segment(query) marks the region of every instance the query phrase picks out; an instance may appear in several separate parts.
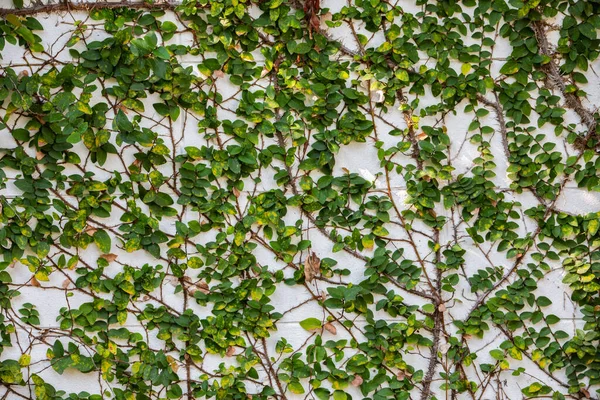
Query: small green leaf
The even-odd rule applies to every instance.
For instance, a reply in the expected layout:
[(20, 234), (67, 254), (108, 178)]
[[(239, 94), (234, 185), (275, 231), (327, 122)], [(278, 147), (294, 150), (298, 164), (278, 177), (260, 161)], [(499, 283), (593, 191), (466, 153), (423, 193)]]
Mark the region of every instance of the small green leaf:
[(30, 140), (30, 134), (28, 130), (22, 128), (18, 128), (11, 131), (12, 135), (16, 141), (27, 142)]
[(537, 302), (538, 306), (543, 307), (544, 307), (548, 306), (552, 304), (552, 301), (548, 298), (544, 296), (540, 296), (539, 298), (538, 296)]
[(593, 219), (588, 221), (588, 227), (587, 229), (590, 236), (594, 236), (598, 231), (598, 230), (600, 227), (600, 221), (597, 219)]
[(389, 235), (389, 231), (382, 226), (378, 226), (373, 229), (373, 234), (377, 236), (381, 236), (383, 237)]
[(585, 36), (591, 39), (596, 39), (597, 35), (596, 30), (591, 24), (586, 22), (580, 25), (579, 26), (579, 31)]
[(322, 326), (321, 322), (319, 319), (311, 317), (304, 320), (300, 322), (300, 326), (306, 330), (308, 331), (313, 330), (320, 329)]
[(291, 382), (288, 386), (288, 388), (292, 393), (297, 394), (301, 394), (305, 393), (305, 390), (302, 385), (298, 382)]
[(508, 61), (508, 62), (504, 64), (500, 70), (500, 73), (508, 75), (514, 74), (519, 71), (519, 66), (517, 62), (513, 61)]
[(333, 394), (333, 400), (347, 400), (347, 394), (344, 392), (340, 390), (336, 390)]
[(176, 24), (170, 21), (163, 21), (161, 27), (162, 31), (172, 33), (170, 32), (174, 32), (178, 29), (177, 28)]
[(94, 236), (94, 241), (100, 250), (104, 253), (110, 253), (111, 247), (111, 239), (109, 235), (104, 230), (100, 229), (94, 233), (93, 238)]

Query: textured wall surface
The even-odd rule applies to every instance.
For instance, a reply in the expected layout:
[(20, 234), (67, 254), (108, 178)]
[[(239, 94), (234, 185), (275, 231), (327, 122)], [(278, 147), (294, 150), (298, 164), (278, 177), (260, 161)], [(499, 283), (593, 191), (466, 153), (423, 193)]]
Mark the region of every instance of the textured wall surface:
[[(76, 268), (56, 268), (45, 280), (32, 278), (32, 269), (17, 260), (4, 269), (11, 274), (11, 287), (21, 292), (2, 313), (16, 316), (26, 303), (33, 304), (39, 313), (39, 324), (19, 324), (11, 335), (12, 346), (4, 347), (1, 359), (19, 359), (24, 353), (31, 356), (30, 365), (22, 370), (26, 382), (34, 372), (56, 388), (68, 392), (109, 393), (122, 385), (95, 373), (82, 373), (71, 367), (60, 373), (53, 368), (47, 352), (56, 340), (77, 342), (81, 339), (67, 334), (58, 317), (67, 310), (74, 310), (98, 297), (112, 301), (112, 293), (90, 292), (90, 288), (76, 288), (80, 268), (95, 268), (99, 258), (110, 261), (102, 273), (113, 278), (127, 266), (163, 265), (166, 275), (160, 287), (132, 302), (125, 322), (115, 325), (141, 334), (151, 347), (169, 354), (179, 377), (202, 381), (199, 369), (187, 367), (178, 350), (186, 346), (178, 340), (173, 350), (146, 321), (138, 321), (134, 312), (150, 305), (167, 307), (176, 316), (190, 309), (201, 319), (211, 315), (212, 304), (199, 305), (192, 296), (197, 290), (209, 292), (218, 280), (206, 284), (192, 267), (183, 272), (188, 278), (177, 277), (169, 264), (183, 262), (167, 255), (168, 244), (163, 242), (159, 260), (144, 250), (128, 252), (121, 236), (130, 197), (117, 189), (110, 194), (113, 202), (110, 217), (90, 216), (85, 229), (92, 237), (97, 230), (105, 231), (112, 237), (112, 249), (104, 255), (93, 242), (86, 248), (66, 248), (57, 241), (46, 256), (55, 262), (62, 255), (79, 257)], [(435, 251), (429, 246), (434, 237), (443, 251), (457, 244), (465, 251), (459, 273), (460, 279), (453, 292), (444, 292), (440, 310), (448, 335), (457, 334), (455, 322), (468, 317), (484, 292), (472, 293), (468, 278), (486, 267), (500, 267), (504, 278), (492, 296), (519, 278), (510, 270), (534, 261), (530, 251), (517, 255), (519, 262), (497, 249), (499, 240), (486, 240), (477, 244), (467, 231), (470, 222), (462, 220), (457, 208), (445, 208), (441, 200), (430, 212), (448, 220), (438, 233), (416, 218), (409, 232), (394, 213), (386, 224), (388, 249), (404, 248), (403, 259), (422, 260), (421, 265), (433, 277), (436, 273)], [(336, 259), (338, 268), (349, 270), (347, 275), (313, 280), (305, 285), (278, 283), (269, 303), (282, 315), (264, 344), (257, 338), (243, 337), (275, 358), (275, 369), (287, 356), (277, 358), (275, 344), (284, 336), (294, 350), (304, 351), (316, 333), (302, 328), (299, 323), (311, 317), (324, 321), (329, 315), (316, 299), (327, 294), (327, 288), (365, 281), (366, 259), (373, 257), (374, 247), (333, 252), (334, 243), (326, 236), (334, 225), (318, 228), (298, 207), (288, 206), (286, 215), (280, 215), (286, 226), (298, 226), (294, 241), (309, 239), (316, 257)], [(334, 157), (333, 177), (353, 173), (373, 183), (368, 195), (390, 196), (400, 212), (411, 208), (415, 198), (409, 194), (404, 173), (384, 174), (376, 145), (385, 149), (398, 145), (397, 130), (407, 129), (407, 119), (398, 102), (388, 100), (387, 110), (382, 109), (383, 96), (375, 77), (365, 77), (352, 69), (347, 82), (357, 78), (357, 88), (370, 99), (358, 109), (375, 124), (365, 141), (342, 144)], [(124, 106), (110, 107), (106, 114), (109, 128), (117, 110), (158, 134), (167, 163), (153, 167), (166, 179), (159, 191), (176, 199), (181, 195), (178, 171), (182, 164), (174, 159), (186, 154), (186, 148), (234, 145), (233, 136), (216, 127), (216, 136), (202, 126), (203, 114), (184, 108), (176, 121), (161, 115), (152, 105), (160, 100), (158, 93), (149, 93), (140, 111)], [(45, 52), (32, 53), (25, 48), (7, 43), (2, 51), (1, 68), (11, 67), (17, 74), (33, 75), (76, 62), (68, 49), (84, 50), (91, 43), (109, 37), (101, 21), (91, 20), (87, 12), (77, 11), (35, 15), (44, 28), (40, 35)], [(480, 125), (492, 127), (495, 131), (487, 135), (494, 164), (493, 191), (504, 194), (504, 202), (519, 201), (516, 233), (521, 237), (537, 234), (538, 224), (523, 212), (541, 203), (533, 191), (514, 191), (500, 120), (493, 105), (497, 100), (490, 91), (478, 105), (490, 112), (478, 118)], [(472, 100), (462, 99), (451, 112), (430, 113), (417, 121), (419, 126), (443, 127), (450, 140), (444, 163), (451, 166), (451, 180), (471, 175), (480, 154), (479, 143), (473, 143), (475, 112), (463, 110)], [(542, 313), (561, 317), (552, 330), (562, 330), (572, 337), (585, 326), (580, 307), (571, 300), (571, 289), (563, 282), (566, 272), (561, 260), (548, 260), (549, 268), (537, 282), (535, 297), (545, 296), (553, 301)], [(549, 374), (529, 357), (511, 361), (510, 368), (477, 393), (477, 399), (516, 399), (522, 397), (521, 389), (540, 381), (557, 390), (567, 379), (562, 369)], [(192, 67), (193, 75), (207, 80), (201, 88), (209, 95), (203, 102), (214, 102), (217, 121), (244, 119), (253, 127), (252, 119), (240, 114), (241, 89), (229, 81), (228, 74), (217, 69), (210, 80), (196, 68), (211, 54), (177, 56), (182, 67)], [(104, 182), (120, 174), (125, 181), (131, 180), (136, 153), (149, 151), (137, 145), (121, 144), (118, 156), (110, 153), (102, 166), (92, 160), (82, 140), (70, 150), (80, 155), (80, 163), (64, 164), (66, 176), (94, 172), (93, 181)], [(252, 200), (261, 193), (279, 189), (289, 198), (294, 194), (288, 186), (276, 183), (285, 167), (280, 158), (242, 178), (244, 184), (229, 201), (234, 208), (227, 223), (232, 226), (252, 209)], [(543, 200), (557, 212), (580, 215), (600, 211), (600, 193), (578, 185), (573, 178), (559, 178), (560, 191), (555, 201)], [(383, 32), (370, 33), (359, 23), (328, 28), (322, 19), (321, 24), (331, 37), (353, 52), (379, 48), (386, 40)], [(285, 262), (253, 235), (255, 231), (240, 239), (257, 245), (253, 251), (258, 263), (273, 271), (281, 270), (288, 279), (307, 263), (308, 250), (297, 253)], [(334, 310), (331, 330), (317, 331), (326, 340), (351, 339), (351, 335), (361, 335), (366, 322), (364, 315)], [(489, 352), (508, 339), (502, 328), (491, 325), (483, 338), (469, 337), (469, 350), (477, 356), (476, 365), (496, 362)], [(0, 149), (22, 148), (33, 159), (42, 160), (45, 154), (33, 146), (18, 142), (11, 132), (26, 125), (31, 117), (13, 114), (0, 134)], [(490, 77), (498, 82), (507, 78), (500, 71), (515, 47), (507, 39), (489, 31), (495, 42), (489, 60)], [(206, 222), (196, 210), (175, 203), (176, 216), (159, 218), (159, 230), (173, 238), (178, 235), (176, 223)], [(244, 346), (232, 346), (225, 356), (208, 353), (200, 342), (203, 361), (197, 364), (205, 371), (215, 371), (221, 363), (238, 366)], [(582, 105), (593, 112), (600, 99), (597, 61), (585, 75), (588, 82), (577, 85), (588, 94), (582, 98)], [(5, 207), (24, 193), (15, 183), (23, 173), (5, 165), (1, 194)], [(403, 359), (417, 370), (427, 371), (431, 354), (428, 346), (406, 346), (402, 349)], [(542, 143), (554, 142), (563, 159), (580, 153), (555, 132), (551, 123), (539, 128), (532, 122), (535, 132), (545, 134)], [(215, 228), (176, 245), (190, 258), (197, 251), (193, 245), (210, 243), (221, 230), (234, 239), (235, 231)], [(439, 389), (444, 380), (439, 374), (450, 346), (442, 339), (435, 353), (440, 360), (430, 390), (441, 398), (450, 398), (450, 391)], [(194, 39), (170, 10), (158, 19), (175, 21), (179, 30), (163, 45), (193, 46)], [(441, 100), (427, 87), (424, 96), (404, 92), (412, 104), (413, 116)], [(0, 399), (35, 398), (33, 386), (0, 387)], [(78, 208), (82, 197), (52, 188), (48, 198), (61, 201), (74, 210)], [(576, 132), (586, 130), (575, 110), (566, 108), (564, 125), (572, 124)], [(65, 47), (80, 20), (87, 25), (86, 37), (71, 47)], [(409, 304), (424, 306), (429, 301), (398, 287), (394, 290)], [(281, 143), (272, 135), (261, 135), (256, 147), (259, 152)], [(246, 385), (248, 393), (258, 392), (265, 377), (264, 364), (255, 366), (261, 378)], [(266, 67), (263, 76), (253, 82), (252, 91), (273, 87)], [(395, 318), (371, 305), (376, 318), (390, 323), (407, 321), (402, 315)], [(423, 53), (412, 67), (417, 72), (420, 66), (435, 68), (437, 60)], [(291, 170), (297, 179), (305, 174), (298, 167), (309, 147), (296, 153)], [(325, 0), (321, 6), (334, 14), (347, 5), (345, 1)], [(420, 14), (424, 7), (408, 1), (398, 2), (405, 13)], [(393, 155), (394, 162), (401, 166), (415, 165), (411, 153)], [(450, 67), (459, 75), (469, 73), (465, 62), (450, 59)], [(257, 50), (246, 56), (258, 66), (265, 65), (263, 53)], [(106, 100), (99, 84), (90, 101), (90, 106)], [(306, 379), (302, 381), (307, 394), (288, 393), (286, 398), (311, 398)], [(552, 47), (559, 41), (558, 32), (550, 29), (546, 33)], [(90, 355), (96, 344), (78, 344), (83, 355)], [(352, 29), (366, 36), (361, 48), (357, 46)], [(354, 398), (364, 398), (352, 383), (346, 390)], [(485, 378), (473, 365), (468, 379)], [(465, 46), (481, 42), (466, 35), (461, 38)], [(336, 60), (352, 59), (342, 52), (328, 56)], [(423, 274), (415, 288), (428, 291)], [(562, 25), (561, 15), (551, 18), (547, 24)], [(356, 327), (347, 330), (342, 327), (341, 321), (352, 321)], [(417, 383), (411, 398), (419, 398), (422, 390)], [(524, 367), (527, 373), (510, 375), (517, 367)], [(518, 144), (511, 139), (511, 152), (518, 152)], [(314, 170), (311, 175), (316, 183), (322, 173)], [(262, 13), (256, 6), (251, 13), (257, 19)], [(231, 279), (235, 287), (244, 276), (237, 276)], [(422, 328), (422, 336), (431, 338), (431, 333)], [(463, 7), (465, 13), (473, 13), (473, 8)], [(472, 398), (466, 392), (456, 398)], [(214, 183), (227, 185), (219, 178)], [(46, 215), (54, 215), (51, 206)]]

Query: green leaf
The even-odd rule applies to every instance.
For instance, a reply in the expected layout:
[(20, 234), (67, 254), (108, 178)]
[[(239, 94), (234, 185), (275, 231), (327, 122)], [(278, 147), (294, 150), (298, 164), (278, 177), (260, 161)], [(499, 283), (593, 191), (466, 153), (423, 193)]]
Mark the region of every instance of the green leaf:
[(13, 129), (11, 133), (15, 140), (23, 142), (28, 142), (30, 139), (30, 134), (28, 130), (22, 128)]
[(347, 394), (344, 392), (340, 390), (336, 390), (333, 394), (333, 400), (347, 400)]
[(506, 357), (504, 357), (504, 352), (501, 350), (495, 349), (490, 351), (490, 355), (496, 360), (502, 360)]
[(168, 33), (175, 32), (177, 29), (177, 25), (174, 23), (170, 21), (164, 21), (163, 23), (162, 21), (161, 29), (165, 32), (170, 32)]
[(435, 310), (435, 305), (433, 304), (426, 304), (422, 306), (422, 308), (423, 312), (428, 313), (433, 313)]
[(589, 235), (592, 236), (596, 235), (597, 232), (600, 227), (600, 220), (598, 219), (593, 219), (588, 221), (588, 226), (587, 230)]
[(506, 75), (510, 75), (514, 74), (519, 71), (519, 65), (517, 62), (513, 61), (508, 61), (501, 67), (500, 72), (501, 73)]
[(590, 23), (587, 22), (580, 25), (579, 26), (579, 31), (585, 36), (591, 39), (596, 39), (597, 35), (596, 30)]
[(162, 103), (156, 103), (152, 105), (154, 106), (153, 107), (156, 111), (156, 112), (162, 116), (168, 116), (169, 114), (169, 107), (166, 105)]
[(389, 235), (389, 231), (382, 226), (378, 226), (373, 229), (373, 234), (377, 236), (385, 237), (385, 236)]
[(64, 356), (64, 348), (62, 343), (60, 340), (56, 340), (54, 343), (52, 348), (53, 354), (55, 358), (59, 358)]
[(119, 109), (119, 110), (115, 119), (116, 125), (119, 130), (126, 132), (131, 132), (133, 129), (133, 125), (129, 120), (123, 111)]
[(100, 250), (104, 253), (110, 253), (111, 247), (111, 239), (107, 232), (101, 229), (99, 229), (93, 234), (94, 241)]
[(170, 57), (170, 55), (167, 49), (166, 48), (161, 46), (153, 51), (153, 54), (157, 57), (164, 60), (168, 60)]
[(220, 62), (215, 58), (206, 58), (202, 64), (202, 65), (211, 71), (215, 71), (220, 70), (222, 66)]
[(310, 317), (300, 322), (300, 326), (307, 331), (319, 329), (322, 327), (321, 321), (319, 319)]
[(299, 54), (304, 54), (308, 53), (311, 49), (312, 48), (310, 44), (305, 42), (300, 42), (302, 43), (298, 43), (294, 50), (294, 53)]
[(24, 26), (20, 26), (14, 31), (18, 34), (28, 43), (31, 44), (35, 43), (35, 38), (33, 33), (28, 28)]
[(75, 144), (80, 142), (81, 140), (81, 134), (77, 132), (74, 132), (68, 136), (66, 140), (67, 140), (68, 143)]
[(305, 393), (305, 390), (302, 385), (298, 382), (291, 382), (288, 386), (288, 388), (292, 393), (297, 394), (301, 394)]
[(548, 298), (544, 296), (541, 296), (537, 298), (537, 302), (538, 306), (543, 307), (544, 307), (548, 306), (552, 304), (552, 301)]
[(146, 13), (147, 14), (143, 14), (138, 20), (138, 23), (139, 25), (146, 26), (151, 24), (155, 22), (155, 18), (152, 14)]
[(456, 89), (452, 87), (447, 87), (449, 88), (445, 88), (442, 93), (442, 98), (445, 99), (449, 99), (453, 97), (456, 93)]
[(190, 146), (186, 147), (185, 146), (185, 150), (188, 155), (191, 159), (196, 160), (202, 159), (202, 154), (201, 150), (196, 147)]

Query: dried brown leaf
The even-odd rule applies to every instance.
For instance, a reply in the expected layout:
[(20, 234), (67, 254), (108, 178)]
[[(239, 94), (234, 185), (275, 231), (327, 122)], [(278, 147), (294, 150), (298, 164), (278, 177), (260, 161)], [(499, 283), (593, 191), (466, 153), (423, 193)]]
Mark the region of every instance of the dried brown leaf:
[(364, 381), (362, 377), (358, 375), (355, 375), (354, 378), (351, 383), (352, 386), (356, 387), (360, 386), (363, 382)]
[(321, 20), (322, 22), (331, 21), (332, 19), (332, 13), (330, 12), (328, 12), (321, 15)]
[(312, 28), (316, 31), (318, 31), (320, 27), (320, 23), (321, 21), (318, 15), (313, 14), (310, 19), (310, 23)]
[(304, 267), (305, 281), (310, 283), (316, 276), (320, 274), (320, 267), (321, 261), (315, 253), (311, 251), (305, 261)]
[(32, 286), (39, 287), (41, 286), (39, 282), (35, 277), (36, 276), (32, 276), (32, 277), (29, 282)]
[(68, 288), (71, 282), (68, 278), (64, 280), (62, 284), (62, 288), (66, 289), (67, 288)]
[(210, 292), (208, 284), (204, 282), (200, 282), (195, 285), (198, 290), (205, 294), (209, 294)]
[(173, 372), (177, 373), (177, 372), (179, 369), (179, 365), (176, 361), (172, 356), (167, 356), (167, 360)]
[(335, 326), (332, 324), (328, 322), (323, 326), (325, 330), (326, 330), (332, 334), (335, 335), (337, 334), (337, 330)]
[(229, 357), (233, 356), (235, 353), (235, 348), (232, 346), (228, 347), (228, 348), (226, 352), (226, 356)]
[(115, 261), (118, 257), (116, 254), (110, 253), (108, 254), (104, 254), (100, 256), (102, 258), (108, 262), (110, 263), (111, 262)]

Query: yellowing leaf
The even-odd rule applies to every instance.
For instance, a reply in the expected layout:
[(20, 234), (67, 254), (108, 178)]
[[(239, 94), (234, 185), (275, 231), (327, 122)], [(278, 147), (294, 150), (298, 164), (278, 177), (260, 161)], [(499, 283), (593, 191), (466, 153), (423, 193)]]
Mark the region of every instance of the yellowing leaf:
[(93, 113), (92, 109), (91, 108), (88, 104), (81, 102), (77, 102), (77, 109), (85, 114), (90, 115)]
[(599, 228), (600, 228), (600, 222), (598, 219), (595, 219), (588, 221), (588, 233), (592, 236), (593, 236), (597, 233)]
[(513, 347), (508, 350), (508, 354), (513, 358), (517, 360), (522, 360), (522, 354), (520, 350), (516, 347)]
[(19, 365), (22, 367), (26, 367), (30, 365), (31, 360), (31, 356), (28, 354), (22, 354), (19, 359)]
[(292, 382), (288, 385), (288, 389), (293, 393), (297, 394), (301, 394), (305, 393), (305, 391), (302, 385), (298, 382)]

